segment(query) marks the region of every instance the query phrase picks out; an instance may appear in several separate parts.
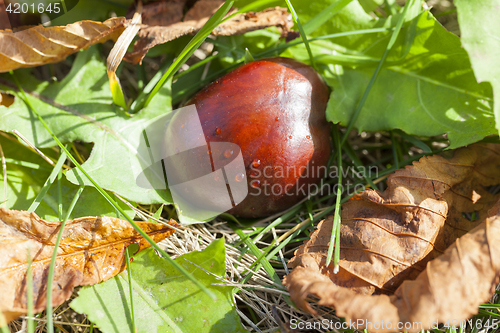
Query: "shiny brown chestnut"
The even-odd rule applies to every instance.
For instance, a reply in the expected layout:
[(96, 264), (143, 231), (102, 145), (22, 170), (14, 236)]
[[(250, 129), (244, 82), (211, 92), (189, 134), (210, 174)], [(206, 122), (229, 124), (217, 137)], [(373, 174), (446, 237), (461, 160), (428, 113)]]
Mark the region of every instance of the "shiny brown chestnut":
[(214, 82), (195, 95), (187, 104), (195, 104), (207, 142), (229, 142), (237, 144), (241, 150), (246, 168), (246, 180), (248, 184), (248, 196), (228, 212), (236, 216), (249, 218), (264, 217), (287, 209), (305, 197), (314, 189), (326, 172), (326, 166), (331, 153), (330, 136), (330, 127), (324, 116), (329, 95), (328, 89), (321, 77), (310, 66), (289, 58), (277, 57), (247, 63)]

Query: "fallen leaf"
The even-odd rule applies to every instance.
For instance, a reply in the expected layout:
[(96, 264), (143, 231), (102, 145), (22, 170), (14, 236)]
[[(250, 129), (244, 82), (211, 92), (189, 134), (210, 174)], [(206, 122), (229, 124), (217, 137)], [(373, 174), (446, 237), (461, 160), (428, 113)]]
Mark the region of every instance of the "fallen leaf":
[[(125, 268), (124, 251), (128, 245), (135, 243), (139, 245), (139, 250), (149, 247), (149, 243), (138, 234), (127, 221), (109, 217), (86, 217), (68, 221), (64, 229), (56, 260), (52, 293), (52, 306), (60, 305), (71, 296), (74, 287), (81, 285), (92, 285), (115, 276)], [(27, 312), (27, 288), (26, 281), (28, 252), (32, 257), (33, 291), (34, 311), (39, 312), (45, 310), (46, 302), (47, 278), (55, 241), (59, 231), (60, 222), (51, 222), (40, 219), (36, 214), (25, 211), (17, 211), (0, 208), (0, 290), (0, 311), (8, 322)], [(145, 222), (137, 223), (154, 241), (158, 242), (172, 234), (174, 230), (167, 225)], [(170, 225), (177, 225), (172, 219)]]
[(98, 43), (102, 43), (108, 40), (116, 40), (120, 35), (124, 29), (126, 19), (122, 17), (118, 17), (109, 19), (103, 22), (87, 21), (81, 21), (61, 27), (49, 27), (37, 26), (18, 31), (16, 30), (0, 30), (0, 72), (5, 72), (23, 67), (32, 67), (60, 61), (69, 55), (89, 46)]
[[(353, 320), (361, 319), (373, 322), (421, 322), (426, 330), (430, 322), (458, 319), (466, 319), (477, 311), (479, 304), (488, 300), (500, 275), (499, 248), (500, 226), (500, 194), (493, 195), (486, 190), (490, 186), (500, 184), (500, 145), (488, 144), (479, 144), (457, 150), (449, 160), (441, 156), (424, 157), (414, 164), (396, 172), (387, 179), (388, 188), (383, 192), (367, 190), (355, 196), (342, 206), (339, 273), (334, 275), (332, 265), (325, 267), (326, 257), (333, 221), (332, 216), (321, 222), (309, 241), (300, 247), (290, 262), (292, 273), (285, 278), (291, 297), (300, 308), (315, 313), (305, 299), (309, 293), (320, 297), (319, 304), (335, 307), (338, 315)], [(480, 219), (468, 219), (466, 214), (474, 212)], [(381, 328), (373, 331), (385, 331)]]
[[(144, 6), (143, 13), (143, 23), (146, 25), (138, 32), (139, 40), (135, 42), (133, 50), (125, 56), (125, 60), (135, 63), (140, 63), (149, 49), (157, 45), (162, 44), (187, 34), (193, 33), (197, 32), (225, 1), (219, 0), (201, 0), (196, 2), (185, 15), (181, 23), (183, 9), (186, 1), (179, 0), (177, 1), (159, 1)], [(288, 32), (293, 25), (292, 18), (285, 8), (278, 7), (266, 9), (260, 12), (241, 13), (221, 23), (212, 33), (213, 35), (226, 36), (234, 35), (275, 26), (282, 28), (284, 33)]]

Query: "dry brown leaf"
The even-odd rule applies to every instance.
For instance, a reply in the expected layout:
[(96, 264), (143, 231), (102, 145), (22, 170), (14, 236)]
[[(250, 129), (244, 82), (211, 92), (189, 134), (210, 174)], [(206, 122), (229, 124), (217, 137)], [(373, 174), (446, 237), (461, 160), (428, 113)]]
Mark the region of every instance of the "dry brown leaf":
[[(167, 26), (181, 21), (184, 14), (184, 7), (186, 4), (187, 0), (161, 0), (157, 1), (149, 2), (143, 5), (142, 16), (142, 21), (145, 25), (150, 26)], [(132, 18), (132, 16), (137, 10), (137, 5), (134, 5), (127, 14), (127, 18)]]
[[(74, 287), (82, 285), (92, 285), (113, 277), (125, 268), (125, 248), (133, 243), (139, 244), (139, 250), (149, 247), (149, 243), (137, 233), (127, 221), (109, 217), (85, 217), (66, 222), (58, 252), (52, 287), (52, 306), (60, 305), (71, 296)], [(0, 311), (8, 322), (27, 312), (27, 286), (26, 282), (28, 250), (32, 258), (34, 312), (39, 312), (45, 309), (48, 271), (56, 239), (59, 232), (60, 222), (52, 222), (43, 220), (33, 213), (0, 208), (0, 291)], [(147, 233), (157, 243), (175, 232), (171, 227), (161, 224), (144, 222), (137, 222), (141, 229)], [(170, 224), (176, 226), (175, 222), (171, 220)]]
[[(333, 274), (333, 266), (325, 267), (326, 257), (333, 221), (332, 216), (320, 223), (308, 242), (299, 248), (290, 263), (294, 270), (285, 280), (292, 298), (298, 306), (310, 312), (314, 312), (305, 299), (309, 293), (320, 297), (319, 304), (335, 307), (338, 315), (354, 320), (361, 319), (373, 322), (390, 321), (395, 324), (400, 321), (420, 322), (424, 325), (439, 320), (465, 319), (476, 312), (479, 304), (488, 300), (500, 274), (500, 194), (493, 195), (487, 191), (487, 187), (500, 184), (500, 145), (488, 144), (479, 144), (457, 150), (451, 159), (438, 156), (424, 157), (413, 165), (397, 171), (388, 178), (388, 188), (383, 192), (367, 190), (357, 195), (342, 206), (341, 247), (340, 270), (338, 274)], [(476, 220), (469, 220), (464, 213), (473, 213), (480, 217)], [(388, 294), (374, 296), (370, 294)]]
[(14, 103), (14, 96), (10, 94), (2, 92), (0, 92), (0, 106), (3, 106), (8, 107)]
[[(134, 45), (133, 51), (125, 56), (125, 60), (135, 63), (140, 63), (149, 49), (159, 44), (162, 44), (187, 34), (193, 33), (197, 32), (225, 1), (219, 0), (198, 0), (186, 14), (182, 22), (182, 10), (186, 2), (182, 0), (176, 0), (174, 1), (160, 1), (144, 6), (143, 13), (143, 22), (145, 25), (138, 33), (139, 39)], [(260, 12), (252, 13), (239, 14), (220, 24), (212, 33), (214, 35), (226, 36), (240, 34), (247, 32), (274, 26), (281, 27), (285, 33), (293, 26), (292, 18), (285, 8), (277, 7), (275, 8), (270, 8)]]
[[(6, 11), (6, 5), (8, 5), (8, 2), (7, 4), (3, 1), (5, 0), (0, 0), (0, 29), (11, 29), (11, 20), (14, 20), (14, 18), (9, 16), (12, 16), (8, 14), (12, 14)], [(17, 19), (16, 22), (14, 23), (17, 23)]]
[(108, 19), (104, 22), (86, 21), (82, 21), (70, 24), (66, 26), (49, 27), (37, 26), (18, 31), (6, 30), (0, 30), (0, 72), (4, 72), (23, 67), (28, 67), (37, 66), (60, 61), (67, 57), (67, 56), (91, 45), (104, 42), (108, 40), (116, 40), (122, 32), (126, 23), (126, 19), (122, 17)]

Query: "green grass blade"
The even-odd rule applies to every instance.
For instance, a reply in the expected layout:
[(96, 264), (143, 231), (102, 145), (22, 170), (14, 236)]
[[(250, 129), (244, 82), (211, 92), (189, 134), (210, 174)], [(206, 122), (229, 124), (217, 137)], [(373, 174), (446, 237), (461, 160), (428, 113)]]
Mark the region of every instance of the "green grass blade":
[(338, 205), (339, 208), (335, 210), (334, 219), (334, 224), (336, 224), (336, 234), (335, 238), (334, 257), (333, 265), (334, 267), (334, 271), (333, 269), (334, 274), (337, 274), (339, 270), (340, 252), (340, 226), (341, 222), (340, 213), (340, 201)]
[(397, 14), (397, 8), (394, 7), (399, 5), (395, 4), (397, 3), (391, 4), (390, 4), (388, 0), (384, 0), (384, 4), (385, 8), (388, 13), (388, 14), (393, 15)]
[(32, 260), (30, 250), (28, 247), (27, 274), (27, 317), (28, 315), (27, 324), (27, 333), (33, 333), (35, 330), (35, 324), (33, 319), (34, 315), (33, 292), (33, 285), (32, 264)]
[(288, 8), (292, 15), (294, 21), (297, 26), (298, 26), (301, 37), (304, 43), (308, 53), (311, 64), (311, 65), (315, 70), (316, 66), (314, 58), (308, 41), (307, 36), (301, 23), (290, 1), (291, 0), (285, 0), (286, 3)]
[(137, 98), (133, 101), (130, 107), (130, 113), (138, 112), (140, 108), (144, 104), (146, 99), (148, 95), (154, 88), (165, 73), (168, 68), (171, 64), (168, 57), (163, 63), (160, 68), (149, 82), (145, 86), (139, 94)]
[(374, 72), (364, 93), (361, 99), (358, 104), (354, 113), (348, 124), (347, 129), (341, 141), (341, 145), (345, 142), (348, 136), (350, 131), (354, 125), (365, 103), (379, 73), (392, 47), (396, 41), (400, 31), (405, 21), (406, 14), (410, 5), (416, 0), (410, 0), (406, 2), (406, 3), (402, 13), (392, 34), (388, 44), (378, 65)]
[(169, 78), (170, 79), (174, 74), (194, 52), (222, 20), (234, 3), (234, 1), (226, 1), (206, 23), (190, 41), (183, 50), (174, 62), (168, 69), (148, 96), (145, 102), (144, 106), (148, 105), (152, 99)]
[[(371, 29), (365, 29), (350, 31), (342, 32), (311, 38), (309, 41), (321, 40), (337, 38), (348, 36), (358, 35), (363, 34), (367, 34), (392, 31), (395, 29), (393, 28), (373, 28)], [(296, 42), (297, 44), (301, 42)]]
[(249, 3), (251, 4), (246, 5), (237, 11), (236, 14), (249, 12), (250, 11), (255, 11), (259, 9), (260, 8), (266, 7), (277, 3), (277, 1), (275, 0), (259, 0)]
[[(269, 248), (266, 252), (262, 252), (256, 261), (248, 268), (253, 270), (258, 271), (263, 265), (261, 261), (265, 262), (270, 260), (281, 250), (306, 229), (308, 228), (310, 224), (306, 224), (295, 231), (284, 240), (277, 246), (273, 249)], [(250, 273), (243, 279), (241, 283), (244, 284), (254, 275)], [(285, 300), (289, 298), (286, 296)]]
[(310, 199), (305, 202), (305, 203), (308, 216), (311, 221), (313, 221), (313, 212), (312, 214), (313, 206), (312, 201)]
[[(359, 158), (356, 154), (351, 146), (348, 142), (346, 142), (343, 147), (344, 151), (347, 155), (352, 161), (356, 167), (361, 169), (364, 168), (364, 167)], [(372, 189), (378, 189), (376, 185), (375, 185), (370, 177), (368, 177), (364, 172), (363, 174), (364, 180), (369, 184)]]
[(479, 309), (479, 314), (480, 314), (493, 317), (496, 318), (500, 318), (500, 314), (489, 311), (483, 310), (484, 309)]
[(398, 129), (397, 129), (393, 131), (403, 138), (417, 147), (421, 149), (426, 153), (432, 153), (432, 149), (426, 144), (412, 135), (409, 135)]
[(130, 302), (130, 309), (131, 315), (132, 327), (131, 333), (135, 333), (136, 332), (135, 323), (134, 300), (133, 295), (132, 278), (132, 274), (130, 262), (130, 255), (129, 253), (130, 247), (127, 247), (125, 250), (128, 280), (129, 282)]
[(99, 193), (122, 215), (143, 238), (147, 240), (150, 245), (154, 248), (171, 264), (181, 273), (195, 284), (215, 301), (216, 299), (215, 295), (202, 284), (191, 274), (179, 264), (170, 257), (163, 249), (158, 246), (156, 242), (139, 227), (126, 213), (121, 206), (116, 203), (107, 192), (105, 192), (89, 174), (82, 167), (61, 142), (55, 134), (54, 134), (45, 121), (40, 115), (32, 106), (27, 96), (16, 77), (12, 75), (18, 87), (21, 94), (21, 97), (31, 111), (36, 115), (38, 119), (56, 142), (61, 149), (65, 152), (68, 157), (76, 167), (94, 186)]
[(329, 20), (353, 0), (338, 0), (331, 4), (314, 17), (307, 22), (303, 25), (304, 31), (307, 35), (311, 34), (313, 32), (318, 28)]
[(43, 186), (34, 200), (28, 209), (29, 212), (34, 212), (51, 186), (55, 180), (64, 163), (67, 158), (67, 157), (66, 153), (62, 153), (53, 169)]
[(6, 163), (9, 164), (17, 165), (28, 168), (36, 170), (45, 169), (47, 170), (49, 168), (47, 168), (35, 163), (24, 161), (20, 161), (9, 158), (5, 158)]
[(245, 55), (244, 60), (245, 64), (251, 62), (253, 62), (255, 60), (253, 56), (250, 51), (249, 51), (247, 47), (245, 50)]
[(326, 265), (327, 267), (330, 263), (332, 258), (334, 247), (336, 248), (336, 254), (334, 264), (335, 269), (337, 269), (338, 261), (337, 257), (337, 253), (339, 246), (335, 246), (336, 244), (336, 240), (339, 239), (337, 229), (340, 229), (340, 209), (342, 190), (342, 156), (341, 152), (342, 150), (338, 128), (339, 127), (335, 127), (334, 131), (334, 135), (337, 147), (336, 147), (338, 152), (337, 157), (337, 168), (341, 171), (338, 174), (337, 191), (335, 209), (334, 218), (331, 236), (327, 254)]
[(274, 227), (275, 227), (291, 218), (297, 214), (302, 209), (302, 205), (297, 205), (297, 206), (293, 208), (289, 211), (281, 216), (277, 218), (271, 223), (265, 227), (262, 231), (261, 230), (255, 238), (254, 236), (253, 242), (254, 242), (258, 239), (259, 239), (266, 233)]
[(397, 142), (393, 132), (391, 131), (390, 135), (391, 137), (392, 149), (394, 165), (397, 168), (395, 169), (399, 169), (399, 160), (397, 150)]
[(48, 333), (54, 333), (53, 324), (53, 320), (52, 297), (52, 287), (54, 276), (55, 264), (58, 250), (59, 246), (62, 236), (65, 225), (83, 191), (84, 187), (82, 184), (77, 191), (68, 209), (60, 226), (60, 229), (55, 243), (48, 274), (47, 283), (47, 292), (46, 296), (47, 302), (46, 314), (47, 322), (46, 324)]
[[(6, 324), (0, 327), (1, 331), (1, 333), (10, 333), (10, 330), (7, 323)], [(0, 323), (5, 322), (5, 318), (3, 314), (0, 311)]]
[(269, 276), (278, 286), (282, 285), (281, 280), (277, 274), (274, 269), (265, 256), (262, 256), (262, 251), (244, 234), (242, 230), (237, 227), (233, 229), (235, 232), (241, 239), (245, 239), (244, 243), (250, 250), (252, 254), (261, 259), (260, 262)]

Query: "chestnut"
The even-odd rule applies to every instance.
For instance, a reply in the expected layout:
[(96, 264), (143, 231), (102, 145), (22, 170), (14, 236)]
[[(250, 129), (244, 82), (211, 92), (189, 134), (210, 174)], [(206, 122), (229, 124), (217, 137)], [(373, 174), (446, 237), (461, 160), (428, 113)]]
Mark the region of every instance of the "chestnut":
[[(215, 81), (196, 94), (186, 105), (196, 107), (199, 120), (190, 124), (188, 111), (181, 113), (172, 120), (169, 133), (166, 137), (172, 155), (187, 148), (185, 142), (199, 142), (187, 145), (195, 148), (190, 150), (167, 170), (171, 174), (175, 173), (181, 185), (178, 191), (187, 200), (208, 203), (208, 209), (216, 210), (223, 206), (219, 199), (220, 193), (230, 191), (232, 184), (248, 186), (248, 194), (238, 199), (234, 197), (229, 213), (239, 217), (252, 218), (268, 216), (287, 209), (305, 197), (314, 189), (325, 174), (331, 151), (329, 123), (324, 119), (329, 92), (323, 80), (310, 66), (289, 58), (277, 57), (247, 63)], [(232, 161), (236, 155), (242, 156), (242, 168), (244, 172), (231, 174), (226, 172), (222, 181), (223, 188), (201, 192), (184, 181), (194, 178), (192, 170), (196, 169), (197, 177), (214, 172)], [(194, 139), (191, 134), (197, 122), (204, 132)], [(216, 150), (222, 143), (234, 145), (229, 149)], [(207, 146), (201, 145), (206, 140)]]

